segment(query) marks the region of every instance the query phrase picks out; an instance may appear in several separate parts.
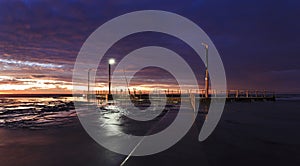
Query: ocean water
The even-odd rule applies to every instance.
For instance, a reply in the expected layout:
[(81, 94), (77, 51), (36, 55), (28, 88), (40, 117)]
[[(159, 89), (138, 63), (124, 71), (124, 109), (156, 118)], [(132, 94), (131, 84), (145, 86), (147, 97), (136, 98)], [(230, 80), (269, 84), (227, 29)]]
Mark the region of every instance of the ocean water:
[(276, 100), (279, 101), (300, 101), (300, 94), (280, 94), (276, 95)]
[(72, 97), (57, 98), (49, 97), (2, 97), (0, 100), (0, 127), (17, 128), (22, 128), (39, 129), (44, 128), (50, 126), (63, 126), (72, 124), (72, 123), (76, 117), (76, 113), (74, 108), (73, 99)]

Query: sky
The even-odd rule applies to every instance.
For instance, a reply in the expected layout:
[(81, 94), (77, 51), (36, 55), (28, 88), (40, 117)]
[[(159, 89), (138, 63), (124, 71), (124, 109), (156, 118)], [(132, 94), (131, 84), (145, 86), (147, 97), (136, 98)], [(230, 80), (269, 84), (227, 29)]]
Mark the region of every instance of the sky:
[[(87, 0), (41, 0), (0, 0), (0, 93), (70, 93), (72, 89), (72, 72), (77, 55), (82, 45), (91, 33), (103, 24), (111, 19), (126, 13), (141, 10), (162, 10), (176, 13), (193, 21), (206, 32), (217, 48), (223, 61), (227, 78), (228, 89), (254, 89), (275, 91), (279, 93), (300, 93), (300, 74), (300, 24), (299, 20), (300, 12), (300, 2), (296, 0), (246, 0), (242, 1), (236, 0), (226, 0), (222, 1), (212, 0), (153, 0), (149, 1), (143, 0), (106, 0), (97, 1)], [(204, 64), (194, 60), (194, 52), (183, 42), (171, 36), (157, 33), (134, 34), (121, 40), (105, 54), (107, 58), (112, 56), (119, 60), (129, 52), (142, 46), (157, 45), (169, 48), (177, 52), (190, 63), (197, 76), (200, 86), (203, 86), (204, 72)], [(146, 68), (137, 74), (135, 78), (129, 84), (133, 86), (148, 87), (155, 85), (163, 87), (167, 85), (176, 85), (176, 81), (168, 72), (155, 68)], [(97, 87), (106, 89), (107, 79), (107, 66), (97, 69)]]

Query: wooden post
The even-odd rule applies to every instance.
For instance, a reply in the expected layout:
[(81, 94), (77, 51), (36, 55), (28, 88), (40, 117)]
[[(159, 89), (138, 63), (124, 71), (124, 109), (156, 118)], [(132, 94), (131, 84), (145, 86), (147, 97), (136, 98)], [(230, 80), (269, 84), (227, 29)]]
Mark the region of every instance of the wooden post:
[(240, 97), (239, 96), (239, 90), (236, 90), (236, 98)]

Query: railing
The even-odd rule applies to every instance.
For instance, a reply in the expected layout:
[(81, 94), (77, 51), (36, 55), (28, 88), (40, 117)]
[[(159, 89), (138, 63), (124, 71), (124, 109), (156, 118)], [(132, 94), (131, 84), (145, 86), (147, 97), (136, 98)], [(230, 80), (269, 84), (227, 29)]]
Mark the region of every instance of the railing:
[[(271, 91), (261, 90), (231, 90), (221, 91), (209, 89), (209, 97), (212, 98), (212, 97), (216, 98), (221, 97), (225, 97), (229, 99), (238, 98), (268, 98), (272, 97), (275, 98), (275, 93)], [(138, 90), (130, 91), (130, 94), (133, 95), (138, 96), (136, 97), (141, 96), (144, 94), (154, 93), (158, 96), (162, 95), (166, 95), (169, 97), (178, 97), (178, 95), (182, 95), (187, 97), (191, 97), (190, 94), (196, 94), (201, 98), (205, 98), (205, 89), (201, 89), (171, 90), (166, 90), (162, 89), (164, 90), (155, 90), (151, 92), (149, 91), (144, 91)], [(112, 90), (112, 94), (117, 95), (127, 95), (129, 94), (128, 90)], [(103, 90), (101, 91), (92, 91), (89, 93), (98, 96), (104, 96), (108, 94), (108, 91)]]

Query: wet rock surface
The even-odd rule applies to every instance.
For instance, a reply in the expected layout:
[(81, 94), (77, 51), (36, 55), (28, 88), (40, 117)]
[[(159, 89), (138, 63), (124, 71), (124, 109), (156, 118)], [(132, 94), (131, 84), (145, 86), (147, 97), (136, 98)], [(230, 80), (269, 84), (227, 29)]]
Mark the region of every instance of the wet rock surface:
[(4, 99), (0, 99), (0, 127), (14, 128), (18, 128), (41, 129), (49, 126), (56, 127), (61, 127), (67, 125), (71, 125), (76, 119), (76, 114), (74, 104), (69, 98), (62, 98), (58, 99), (48, 98), (8, 98)]

